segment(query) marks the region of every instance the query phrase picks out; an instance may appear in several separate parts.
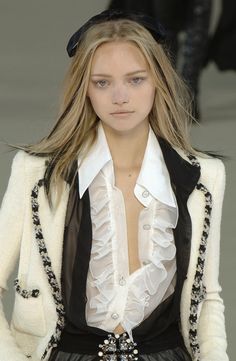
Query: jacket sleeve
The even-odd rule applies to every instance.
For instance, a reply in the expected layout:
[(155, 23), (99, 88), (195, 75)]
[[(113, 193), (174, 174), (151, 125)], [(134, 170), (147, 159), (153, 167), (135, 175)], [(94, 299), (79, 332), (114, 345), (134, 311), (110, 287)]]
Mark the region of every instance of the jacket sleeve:
[(225, 185), (225, 171), (223, 163), (217, 159), (218, 166), (215, 176), (215, 182), (212, 193), (212, 211), (210, 231), (208, 238), (207, 253), (205, 268), (205, 275), (204, 279), (206, 288), (206, 297), (203, 303), (199, 319), (198, 332), (199, 343), (201, 355), (201, 361), (228, 361), (228, 357), (226, 351), (227, 345), (226, 338), (224, 312), (224, 304), (222, 298), (220, 297), (221, 287), (218, 281), (219, 273), (220, 236), (220, 230), (222, 207)]
[(17, 262), (19, 256), (21, 239), (23, 226), (25, 203), (25, 180), (24, 162), (25, 152), (19, 151), (13, 160), (11, 174), (6, 192), (3, 199), (0, 211), (0, 361), (24, 361), (28, 360), (17, 345), (14, 338), (11, 333), (8, 323), (3, 312), (2, 299), (3, 294), (7, 287), (7, 281), (10, 275), (13, 271)]

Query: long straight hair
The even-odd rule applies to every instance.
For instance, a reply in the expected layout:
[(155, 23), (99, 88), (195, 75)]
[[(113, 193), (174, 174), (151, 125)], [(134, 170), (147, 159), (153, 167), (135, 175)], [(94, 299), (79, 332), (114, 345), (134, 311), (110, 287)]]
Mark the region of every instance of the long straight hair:
[(152, 36), (148, 30), (138, 23), (125, 19), (119, 19), (92, 25), (81, 37), (65, 78), (58, 118), (53, 128), (47, 136), (37, 143), (20, 147), (30, 154), (37, 156), (44, 156), (48, 158), (48, 163), (46, 168), (45, 177), (46, 190), (49, 197), (52, 183), (59, 186), (63, 179), (74, 171), (73, 165), (79, 155), (84, 157), (96, 139), (99, 120), (93, 109), (87, 94), (93, 57), (97, 48), (104, 43), (118, 41), (132, 42), (141, 51), (149, 65), (156, 88), (155, 97), (152, 109), (149, 115), (149, 122), (156, 135), (164, 139), (172, 146), (177, 147), (187, 152), (195, 153), (189, 141), (189, 125), (191, 121), (191, 98), (183, 81), (179, 78), (162, 46)]

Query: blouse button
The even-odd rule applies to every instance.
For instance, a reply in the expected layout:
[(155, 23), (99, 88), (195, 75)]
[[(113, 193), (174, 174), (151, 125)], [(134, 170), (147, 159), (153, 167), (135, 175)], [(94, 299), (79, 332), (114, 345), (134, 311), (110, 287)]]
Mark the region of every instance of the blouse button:
[(123, 276), (122, 276), (119, 281), (119, 285), (121, 286), (125, 286), (126, 282)]
[(145, 199), (146, 198), (149, 196), (149, 192), (147, 191), (143, 191), (142, 195)]
[(114, 319), (115, 320), (119, 318), (119, 314), (115, 313), (114, 312), (111, 316), (113, 320)]
[(145, 298), (145, 306), (148, 307), (149, 306), (149, 302), (148, 302), (150, 299), (150, 295), (146, 295)]
[(150, 224), (144, 224), (143, 227), (144, 230), (150, 230), (151, 228)]

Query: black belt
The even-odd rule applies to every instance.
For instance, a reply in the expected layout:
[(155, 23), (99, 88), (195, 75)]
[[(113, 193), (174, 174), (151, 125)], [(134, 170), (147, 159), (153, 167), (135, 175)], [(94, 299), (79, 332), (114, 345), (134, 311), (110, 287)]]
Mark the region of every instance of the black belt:
[[(99, 348), (99, 345), (104, 345), (105, 340), (109, 340), (108, 336), (115, 338), (116, 335), (113, 333), (109, 333), (103, 332), (103, 335), (99, 335), (94, 333), (81, 333), (69, 332), (66, 327), (62, 333), (60, 342), (57, 349), (64, 352), (82, 354), (93, 355), (97, 354), (99, 350), (102, 351), (102, 348)], [(183, 338), (179, 330), (177, 322), (168, 327), (168, 329), (154, 337), (153, 338), (151, 333), (144, 335), (136, 335), (134, 331), (133, 334), (134, 342), (137, 343), (137, 348), (134, 344), (134, 349), (138, 349), (139, 354), (147, 354), (160, 352), (169, 349), (173, 349), (177, 347), (181, 347), (185, 349)], [(119, 345), (119, 340), (117, 337), (116, 341), (116, 345)]]

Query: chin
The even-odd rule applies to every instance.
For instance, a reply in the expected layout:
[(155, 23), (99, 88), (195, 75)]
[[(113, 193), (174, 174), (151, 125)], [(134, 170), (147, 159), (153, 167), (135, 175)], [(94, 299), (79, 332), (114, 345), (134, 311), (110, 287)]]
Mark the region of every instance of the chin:
[(102, 120), (101, 119), (104, 128), (108, 131), (119, 134), (125, 134), (134, 132), (142, 130), (142, 131), (148, 126), (149, 122), (145, 120), (146, 121), (140, 120), (142, 121), (133, 121), (130, 119), (122, 119), (124, 120), (120, 120), (114, 121), (115, 120), (105, 122)]
[(125, 126), (119, 126), (113, 127), (115, 126), (109, 127), (113, 132), (116, 132), (121, 134), (122, 133), (127, 133), (127, 132), (129, 133), (136, 130), (136, 126), (132, 126), (129, 125)]

